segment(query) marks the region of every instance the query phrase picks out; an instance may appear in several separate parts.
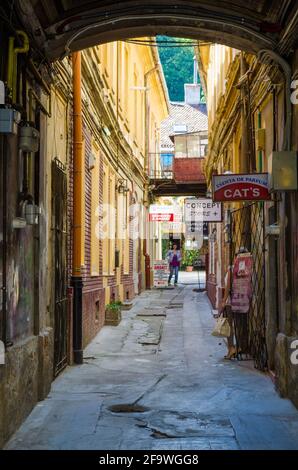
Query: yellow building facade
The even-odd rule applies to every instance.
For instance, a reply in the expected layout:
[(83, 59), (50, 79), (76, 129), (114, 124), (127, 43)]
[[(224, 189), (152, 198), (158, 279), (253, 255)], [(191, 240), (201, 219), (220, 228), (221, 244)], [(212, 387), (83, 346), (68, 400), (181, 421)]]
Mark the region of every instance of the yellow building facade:
[[(262, 370), (270, 370), (282, 394), (293, 392), (286, 392), (287, 382), (286, 373), (288, 365), (284, 363), (286, 356), (282, 349), (286, 336), (291, 330), (291, 313), (286, 293), (290, 286), (289, 264), (286, 257), (289, 232), (286, 200), (290, 197), (282, 193), (274, 193), (268, 201), (232, 202), (222, 204), (223, 214), (223, 224), (209, 224), (209, 261), (207, 277), (207, 286), (208, 294), (214, 308), (221, 310), (225, 283), (225, 276), (229, 265), (233, 265), (238, 253), (243, 249), (252, 255), (253, 262), (252, 285), (253, 291), (249, 313), (246, 320), (248, 343), (247, 348), (255, 363), (256, 367)], [(260, 173), (269, 171), (269, 157), (272, 152), (283, 150), (286, 136), (285, 81), (281, 68), (276, 63), (264, 64), (257, 57), (217, 44), (199, 46), (200, 68), (201, 77), (207, 92), (207, 103), (209, 122), (209, 141), (206, 174), (210, 190), (212, 189), (212, 175), (227, 173)], [(275, 237), (271, 236), (269, 230), (271, 226), (279, 226), (279, 235)]]
[(167, 90), (156, 49), (126, 42), (113, 42), (81, 52), (82, 67), (83, 143), (84, 167), (82, 176), (83, 196), (81, 268), (83, 287), (82, 307), (83, 311), (83, 332), (84, 344), (88, 343), (104, 322), (104, 306), (114, 301), (128, 301), (145, 288), (145, 254), (153, 255), (148, 224), (148, 172), (152, 154), (158, 156), (160, 123), (168, 114), (168, 99)]

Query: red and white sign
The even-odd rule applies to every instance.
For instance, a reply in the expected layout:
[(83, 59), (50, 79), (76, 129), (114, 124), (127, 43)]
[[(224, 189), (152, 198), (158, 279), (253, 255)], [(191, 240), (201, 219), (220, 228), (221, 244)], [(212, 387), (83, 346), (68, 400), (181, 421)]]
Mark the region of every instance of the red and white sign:
[(153, 266), (153, 279), (154, 287), (167, 287), (168, 284), (169, 268), (168, 262), (164, 260), (155, 260)]
[(252, 273), (253, 261), (252, 257), (250, 253), (245, 253), (237, 255), (234, 265), (233, 272), (232, 290), (231, 301), (231, 307), (233, 312), (245, 313), (249, 313), (250, 302), (252, 295)]
[(174, 214), (168, 214), (156, 213), (150, 214), (149, 212), (149, 221), (154, 222), (173, 222), (174, 220)]
[(266, 200), (270, 200), (270, 194), (268, 188), (268, 173), (259, 173), (257, 174), (233, 174), (215, 175), (212, 177), (213, 199), (214, 202), (233, 201), (245, 201)]
[(154, 222), (181, 222), (182, 219), (181, 210), (180, 206), (152, 204), (149, 209), (149, 221)]

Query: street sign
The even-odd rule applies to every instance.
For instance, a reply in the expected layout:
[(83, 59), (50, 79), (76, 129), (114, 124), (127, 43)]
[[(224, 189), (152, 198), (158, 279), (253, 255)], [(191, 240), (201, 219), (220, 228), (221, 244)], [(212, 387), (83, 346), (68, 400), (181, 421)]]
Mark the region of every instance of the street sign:
[(173, 222), (174, 220), (174, 214), (168, 214), (158, 213), (150, 214), (149, 212), (149, 221), (154, 222)]
[(200, 233), (204, 235), (202, 236), (207, 236), (208, 234), (208, 223), (206, 222), (198, 222), (192, 221), (194, 222), (186, 222), (185, 227), (185, 231), (186, 235), (190, 235), (194, 233)]
[(168, 262), (164, 260), (155, 260), (153, 266), (153, 281), (154, 287), (165, 287), (168, 285), (169, 267)]
[(187, 198), (185, 201), (185, 223), (202, 222), (221, 222), (222, 220), (221, 204), (216, 202), (212, 201), (212, 199), (202, 198)]
[(269, 200), (270, 196), (268, 188), (268, 173), (259, 173), (257, 174), (232, 174), (214, 175), (212, 178), (213, 200), (215, 202), (221, 202), (226, 201), (230, 202), (235, 201), (246, 201)]

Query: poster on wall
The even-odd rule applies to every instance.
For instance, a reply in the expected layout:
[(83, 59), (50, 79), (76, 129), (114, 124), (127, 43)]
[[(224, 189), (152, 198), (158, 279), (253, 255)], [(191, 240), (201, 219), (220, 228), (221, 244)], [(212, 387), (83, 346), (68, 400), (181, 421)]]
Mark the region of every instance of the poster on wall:
[(153, 266), (153, 283), (154, 287), (167, 287), (168, 285), (169, 269), (168, 262), (164, 260), (155, 260)]
[(233, 312), (248, 313), (250, 305), (252, 294), (252, 273), (253, 261), (252, 257), (250, 253), (242, 253), (236, 256), (233, 271), (232, 291), (231, 300), (231, 307)]

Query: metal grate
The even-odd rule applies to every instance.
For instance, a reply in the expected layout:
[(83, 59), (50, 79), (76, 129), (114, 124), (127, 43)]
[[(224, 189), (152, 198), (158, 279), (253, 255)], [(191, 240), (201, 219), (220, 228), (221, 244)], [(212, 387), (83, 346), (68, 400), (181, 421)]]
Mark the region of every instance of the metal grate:
[(231, 212), (231, 262), (234, 260), (241, 247), (246, 248), (251, 254), (253, 258), (252, 286), (253, 292), (249, 313), (247, 314), (235, 314), (235, 330), (236, 340), (242, 352), (250, 355), (253, 359), (256, 368), (260, 370), (267, 370), (267, 358), (265, 315), (265, 268), (264, 245), (264, 202), (253, 203), (248, 204), (237, 210)]
[(54, 271), (55, 283), (54, 302), (55, 300), (54, 325), (54, 374), (55, 378), (67, 365), (67, 348), (68, 326), (67, 313), (68, 309), (67, 286), (67, 267), (66, 262), (67, 256), (67, 214), (66, 210), (67, 206), (67, 183), (64, 165), (56, 158), (52, 163), (52, 206), (53, 224), (52, 228), (54, 232), (54, 259), (55, 267)]

